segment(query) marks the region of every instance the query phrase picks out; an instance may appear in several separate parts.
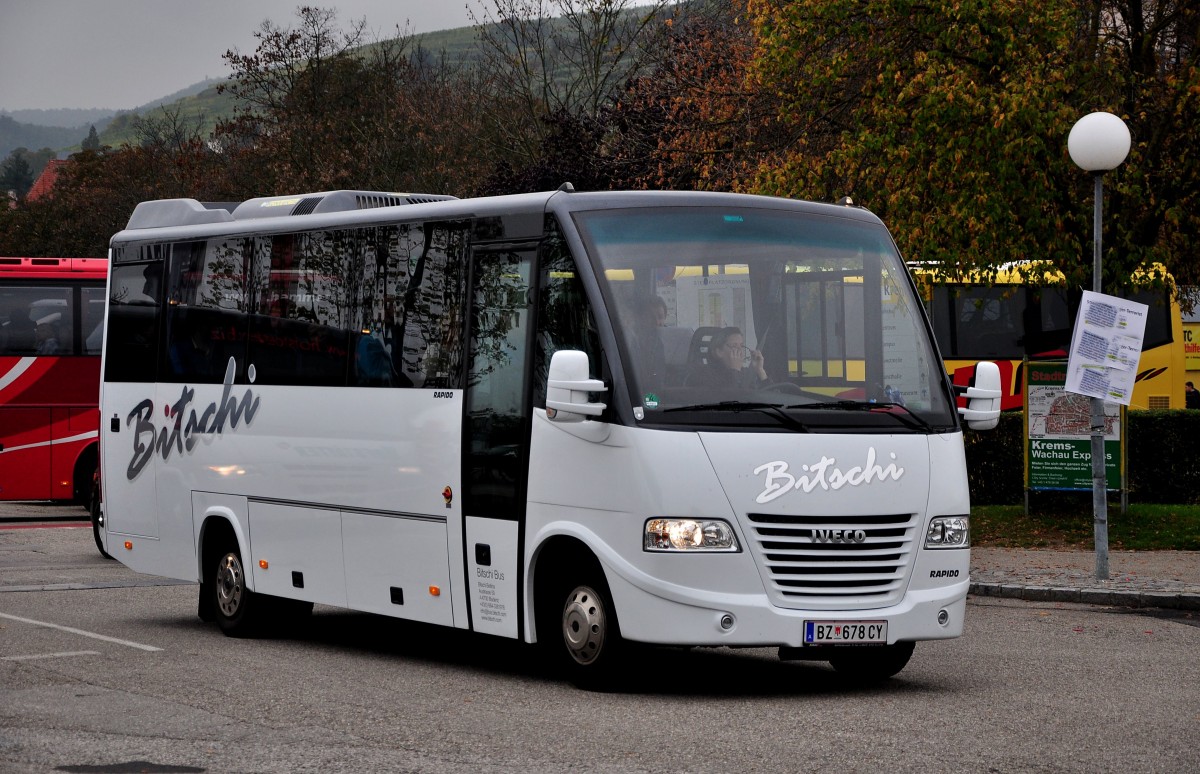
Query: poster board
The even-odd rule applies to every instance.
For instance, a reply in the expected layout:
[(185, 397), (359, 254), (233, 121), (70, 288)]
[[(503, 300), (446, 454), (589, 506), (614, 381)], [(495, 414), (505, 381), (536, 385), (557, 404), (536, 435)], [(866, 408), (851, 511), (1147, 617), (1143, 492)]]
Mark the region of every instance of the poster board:
[[(1025, 481), (1027, 490), (1093, 490), (1091, 462), (1091, 401), (1087, 396), (1067, 391), (1068, 363), (1061, 361), (1031, 361), (1026, 363), (1025, 396)], [(1104, 445), (1106, 464), (1106, 488), (1110, 491), (1120, 491), (1122, 478), (1122, 408), (1116, 403), (1106, 402)]]
[(1065, 385), (1066, 391), (1128, 406), (1131, 400), (1143, 343), (1148, 310), (1147, 305), (1112, 296), (1084, 290), (1073, 332)]

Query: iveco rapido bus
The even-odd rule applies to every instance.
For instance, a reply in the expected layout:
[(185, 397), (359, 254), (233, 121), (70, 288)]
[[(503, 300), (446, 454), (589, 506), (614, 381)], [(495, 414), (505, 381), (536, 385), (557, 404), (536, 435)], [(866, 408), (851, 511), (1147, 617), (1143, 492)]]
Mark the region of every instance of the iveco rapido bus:
[(994, 424), (1000, 397), (995, 373), (984, 371), (966, 396), (954, 396), (909, 276), (883, 223), (863, 209), (724, 193), (580, 193), (558, 192), (476, 199), (346, 191), (250, 200), (228, 209), (208, 209), (193, 200), (146, 201), (112, 242), (102, 401), (102, 447), (108, 550), (136, 571), (199, 582), (199, 614), (237, 636), (322, 603), (544, 644), (574, 679), (585, 683), (610, 673), (627, 642), (706, 646), (778, 646), (783, 658), (820, 659), (861, 677), (891, 676), (907, 662), (915, 641), (960, 635), (968, 586), (968, 496), (962, 424)]

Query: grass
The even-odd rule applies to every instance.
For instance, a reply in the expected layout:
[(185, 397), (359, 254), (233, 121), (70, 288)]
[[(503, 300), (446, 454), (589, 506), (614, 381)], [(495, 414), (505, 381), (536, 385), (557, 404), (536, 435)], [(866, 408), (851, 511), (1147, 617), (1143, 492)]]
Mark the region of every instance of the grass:
[[(1027, 517), (1024, 505), (986, 505), (973, 507), (971, 514), (971, 543), (975, 546), (1022, 548), (1094, 548), (1094, 518), (1091, 500), (1080, 498), (1078, 502), (1033, 505)], [(1200, 505), (1129, 504), (1127, 512), (1122, 515), (1119, 503), (1109, 502), (1108, 507), (1108, 538), (1110, 550), (1200, 550)]]

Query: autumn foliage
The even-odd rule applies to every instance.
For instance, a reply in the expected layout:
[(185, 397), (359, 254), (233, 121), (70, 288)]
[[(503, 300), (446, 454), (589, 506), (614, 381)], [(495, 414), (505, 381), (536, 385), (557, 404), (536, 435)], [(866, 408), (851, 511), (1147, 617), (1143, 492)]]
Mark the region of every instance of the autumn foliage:
[(207, 135), (168, 112), (139, 119), (139, 143), (77, 154), (52, 198), (0, 211), (0, 254), (98, 255), (142, 199), (183, 196), (212, 201), (346, 188), (472, 195), (548, 189), (570, 180), (577, 189), (666, 188), (734, 190), (831, 201), (847, 196), (885, 218), (906, 257), (945, 272), (981, 271), (1032, 258), (1052, 261), (1077, 285), (1090, 286), (1092, 180), (1069, 161), (1065, 140), (1074, 121), (1095, 109), (1117, 113), (1127, 121), (1135, 142), (1128, 161), (1106, 177), (1105, 283), (1115, 290), (1148, 260), (1164, 263), (1180, 284), (1200, 284), (1200, 264), (1193, 256), (1200, 224), (1200, 71), (1195, 52), (1200, 16), (1196, 3), (1089, 0), (700, 0), (678, 3), (619, 0), (493, 0), (478, 22), (477, 57), (453, 60), (419, 48), (409, 34), (367, 41), (365, 20), (342, 27), (333, 11), (303, 7), (292, 25), (262, 24), (255, 51), (226, 54), (237, 111)]

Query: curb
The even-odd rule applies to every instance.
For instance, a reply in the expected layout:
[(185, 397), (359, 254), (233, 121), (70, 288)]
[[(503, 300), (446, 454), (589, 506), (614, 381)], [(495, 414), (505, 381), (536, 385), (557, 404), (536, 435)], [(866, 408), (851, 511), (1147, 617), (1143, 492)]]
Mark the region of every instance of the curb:
[(971, 582), (968, 593), (981, 597), (1020, 599), (1030, 601), (1049, 601), (1138, 608), (1154, 608), (1180, 610), (1200, 610), (1200, 594), (1187, 592), (1120, 590), (1097, 588), (1058, 587), (976, 582)]

